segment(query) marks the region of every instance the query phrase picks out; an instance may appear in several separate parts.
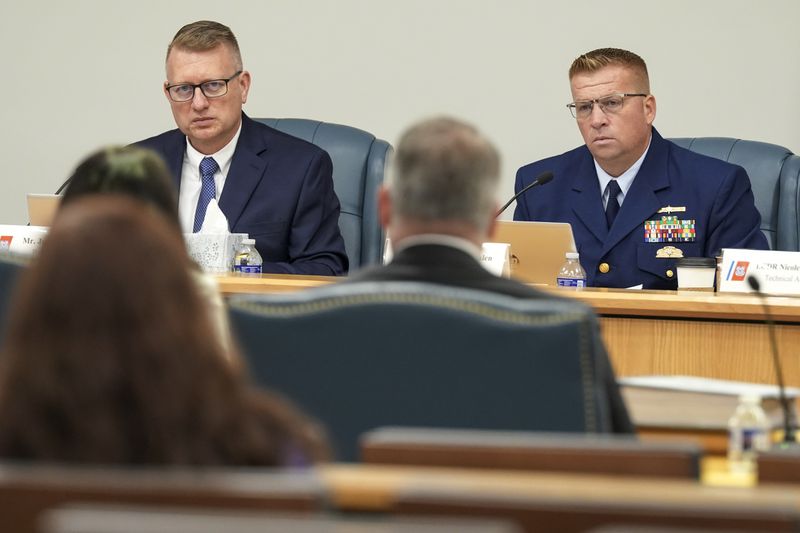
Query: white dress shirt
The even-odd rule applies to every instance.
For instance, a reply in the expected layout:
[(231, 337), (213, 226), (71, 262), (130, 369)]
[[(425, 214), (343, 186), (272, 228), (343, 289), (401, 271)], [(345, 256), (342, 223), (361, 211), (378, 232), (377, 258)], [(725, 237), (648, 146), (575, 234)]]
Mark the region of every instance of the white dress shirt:
[(187, 136), (186, 143), (186, 148), (183, 161), (179, 195), (179, 215), (183, 231), (192, 234), (197, 203), (200, 195), (202, 182), (199, 167), (201, 160), (206, 157), (213, 157), (218, 165), (218, 169), (214, 175), (216, 191), (216, 200), (218, 201), (222, 193), (241, 130), (241, 122), (239, 128), (229, 143), (216, 153), (208, 155), (200, 153), (192, 146)]
[(605, 172), (594, 159), (594, 162), (602, 195), (603, 207), (606, 208), (608, 201), (608, 196), (607, 185), (612, 179), (616, 179), (621, 191), (617, 197), (618, 203), (621, 208), (624, 199), (634, 180), (638, 172), (649, 149), (650, 141), (648, 141), (648, 145), (639, 159), (628, 169), (619, 176), (615, 178)]

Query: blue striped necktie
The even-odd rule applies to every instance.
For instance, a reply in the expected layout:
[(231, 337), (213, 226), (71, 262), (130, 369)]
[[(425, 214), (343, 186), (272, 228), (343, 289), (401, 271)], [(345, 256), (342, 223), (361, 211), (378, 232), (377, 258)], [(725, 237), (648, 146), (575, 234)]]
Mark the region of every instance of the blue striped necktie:
[(196, 209), (193, 228), (193, 232), (196, 233), (201, 229), (209, 202), (216, 197), (216, 190), (214, 178), (214, 174), (219, 168), (217, 162), (211, 157), (204, 157), (199, 165), (201, 177), (201, 189)]

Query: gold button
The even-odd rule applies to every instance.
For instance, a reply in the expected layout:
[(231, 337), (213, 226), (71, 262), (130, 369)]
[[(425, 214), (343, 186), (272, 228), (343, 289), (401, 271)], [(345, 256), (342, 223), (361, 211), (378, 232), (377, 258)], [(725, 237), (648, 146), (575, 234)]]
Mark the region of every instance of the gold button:
[(669, 278), (671, 278), (675, 275), (674, 274), (673, 270), (667, 270), (666, 272), (666, 276)]
[(605, 263), (601, 263), (598, 268), (600, 272), (604, 274), (609, 272), (610, 271), (610, 267), (609, 264), (604, 262)]

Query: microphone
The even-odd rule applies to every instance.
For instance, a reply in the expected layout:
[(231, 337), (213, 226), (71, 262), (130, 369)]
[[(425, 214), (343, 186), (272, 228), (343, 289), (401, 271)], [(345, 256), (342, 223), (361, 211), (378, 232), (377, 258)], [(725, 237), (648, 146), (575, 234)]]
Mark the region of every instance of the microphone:
[(54, 194), (57, 195), (61, 194), (63, 190), (67, 187), (72, 180), (74, 176), (74, 174), (68, 177), (61, 185), (56, 191)]
[(779, 397), (783, 414), (784, 435), (783, 444), (795, 443), (794, 429), (790, 419), (791, 409), (785, 391), (785, 386), (782, 368), (777, 345), (774, 328), (774, 323), (764, 294), (760, 289), (760, 283), (753, 275), (746, 277), (749, 287), (756, 293), (760, 300), (762, 305), (770, 338), (772, 356), (778, 383)]
[(554, 177), (553, 171), (545, 171), (534, 179), (531, 183), (526, 186), (517, 193), (506, 203), (499, 209), (495, 217), (499, 217), (510, 205), (513, 202), (519, 197), (530, 189), (538, 185), (543, 185), (551, 181)]

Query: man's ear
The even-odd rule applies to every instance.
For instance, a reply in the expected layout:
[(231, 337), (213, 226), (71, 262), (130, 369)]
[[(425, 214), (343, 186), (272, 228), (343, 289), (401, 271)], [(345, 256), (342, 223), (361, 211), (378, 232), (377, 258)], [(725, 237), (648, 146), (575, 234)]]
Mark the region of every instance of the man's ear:
[(495, 216), (499, 208), (499, 203), (495, 202), (492, 208), (490, 218), (486, 228), (486, 242), (492, 242), (496, 231), (497, 223), (497, 216)]
[(251, 82), (251, 75), (248, 70), (244, 70), (239, 76), (237, 81), (240, 87), (242, 104), (246, 104)]
[(656, 115), (656, 98), (652, 95), (648, 95), (644, 100), (644, 104), (645, 116), (647, 121), (649, 125), (652, 125), (655, 119)]

